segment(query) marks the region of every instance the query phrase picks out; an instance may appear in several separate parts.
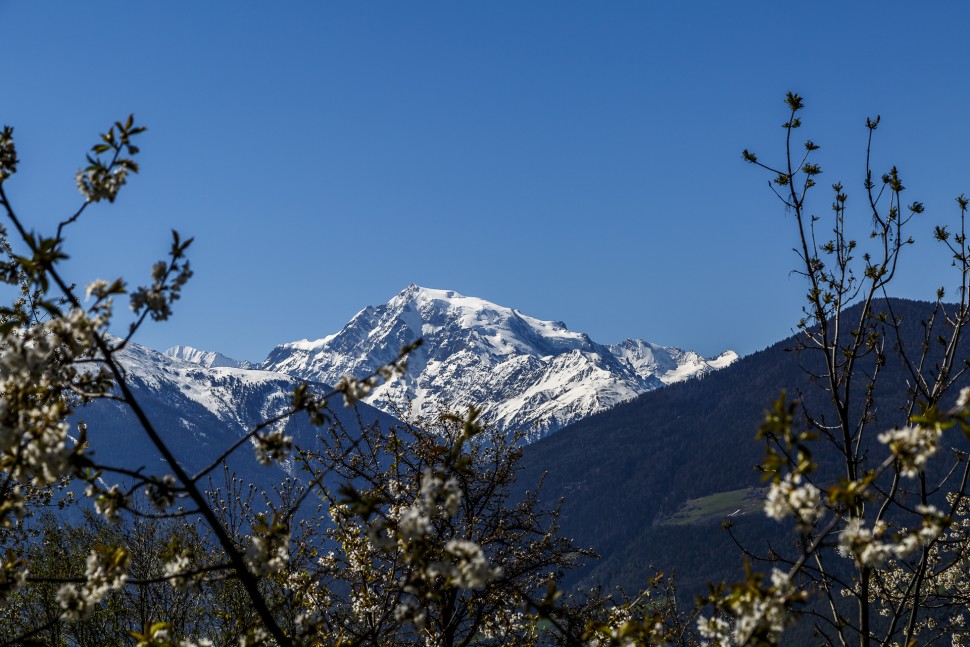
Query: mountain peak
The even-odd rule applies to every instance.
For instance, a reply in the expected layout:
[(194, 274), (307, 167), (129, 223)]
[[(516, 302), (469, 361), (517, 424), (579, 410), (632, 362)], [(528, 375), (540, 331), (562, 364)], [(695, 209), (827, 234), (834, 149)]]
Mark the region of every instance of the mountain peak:
[(423, 303), (441, 302), (446, 304), (453, 302), (465, 302), (469, 305), (482, 307), (499, 308), (496, 304), (480, 299), (466, 296), (453, 290), (431, 288), (423, 287), (412, 283), (403, 290), (393, 297), (388, 304), (416, 302)]
[(425, 288), (414, 283), (411, 283), (391, 299), (398, 299), (403, 301), (407, 301), (413, 299), (417, 295), (425, 290)]
[[(484, 407), (484, 419), (504, 429), (534, 429), (541, 434), (665, 384), (647, 361), (634, 361), (637, 347), (620, 352), (591, 340), (587, 334), (569, 330), (563, 322), (538, 319), (512, 308), (450, 290), (421, 287), (413, 283), (382, 305), (364, 307), (341, 331), (313, 342), (303, 341), (277, 346), (260, 367), (300, 377), (334, 384), (344, 375), (365, 375), (395, 359), (400, 348), (422, 337), (426, 343), (409, 357), (410, 370), (404, 377), (376, 388), (365, 401), (388, 412), (432, 416), (444, 409), (461, 410), (473, 405)], [(691, 374), (695, 369), (670, 357), (665, 371), (681, 369), (681, 374)], [(649, 344), (649, 348), (660, 351), (663, 347)]]
[(164, 355), (168, 357), (185, 361), (203, 366), (209, 368), (217, 368), (222, 367), (247, 369), (255, 367), (253, 363), (245, 360), (236, 360), (214, 351), (203, 351), (187, 345), (176, 345), (164, 351)]
[(694, 351), (688, 351), (674, 347), (666, 347), (639, 339), (627, 339), (620, 343), (610, 346), (610, 350), (618, 357), (627, 362), (640, 374), (655, 374), (666, 385), (705, 375), (711, 371), (723, 368), (731, 364), (740, 357), (734, 350), (726, 350), (712, 358), (706, 358)]

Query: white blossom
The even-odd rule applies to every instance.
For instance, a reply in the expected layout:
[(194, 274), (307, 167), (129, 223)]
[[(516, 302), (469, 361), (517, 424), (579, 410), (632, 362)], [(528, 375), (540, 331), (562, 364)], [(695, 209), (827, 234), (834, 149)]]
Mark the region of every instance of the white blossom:
[(447, 515), (452, 516), (456, 514), (461, 503), (462, 497), (462, 491), (459, 484), (456, 479), (452, 477), (445, 481), (442, 487), (443, 501), (442, 506)]
[(405, 600), (395, 607), (394, 615), (395, 620), (399, 622), (407, 622), (413, 625), (415, 629), (419, 632), (423, 630), (427, 619), (426, 612), (421, 608), (412, 600)]
[(82, 596), (77, 588), (70, 584), (64, 584), (58, 589), (57, 598), (59, 604), (62, 610), (61, 615), (63, 619), (70, 622), (80, 620), (86, 617), (90, 613), (90, 609), (86, 599)]
[(268, 642), (270, 637), (264, 628), (257, 628), (252, 630), (251, 630), (239, 638), (238, 643), (240, 647), (254, 647), (266, 645)]
[(12, 527), (14, 523), (11, 516), (17, 519), (22, 519), (26, 513), (25, 498), (19, 485), (15, 485), (9, 488), (0, 501), (0, 527), (7, 528)]
[(117, 485), (113, 485), (106, 491), (98, 491), (93, 485), (89, 485), (85, 492), (86, 496), (93, 499), (96, 512), (104, 516), (106, 520), (117, 523), (120, 519), (118, 515), (119, 510), (128, 507), (130, 502)]
[(884, 543), (874, 536), (872, 531), (864, 525), (863, 519), (851, 518), (846, 523), (840, 534), (839, 545), (842, 553), (855, 559), (857, 563), (864, 566), (877, 567), (881, 566), (894, 552), (894, 546), (890, 543)]
[(819, 489), (810, 483), (802, 483), (802, 476), (798, 474), (787, 474), (780, 481), (773, 483), (769, 489), (764, 506), (764, 510), (768, 516), (777, 520), (783, 520), (790, 515), (795, 517), (797, 525), (802, 528), (810, 527), (814, 522), (816, 517), (821, 495)]
[(424, 511), (422, 506), (415, 505), (403, 509), (398, 520), (398, 535), (406, 541), (412, 541), (421, 537), (431, 531), (431, 519)]
[(731, 639), (723, 638), (723, 625), (719, 623), (708, 623), (709, 638), (718, 641), (710, 644), (724, 646), (735, 644), (740, 645), (748, 644), (753, 636), (766, 636), (773, 644), (777, 644), (784, 629), (792, 621), (786, 605), (795, 593), (787, 574), (774, 568), (771, 577), (772, 587), (765, 589), (750, 589), (730, 598), (728, 608), (734, 617), (734, 624)]
[(358, 402), (368, 396), (373, 389), (377, 386), (378, 382), (377, 378), (373, 376), (366, 379), (358, 379), (351, 376), (342, 376), (335, 386), (335, 390), (342, 393), (344, 397), (344, 403), (346, 407), (353, 407)]
[(501, 569), (492, 568), (480, 546), (471, 541), (451, 539), (445, 544), (445, 554), (452, 559), (433, 562), (427, 567), (427, 574), (432, 577), (443, 576), (449, 584), (458, 588), (471, 589), (478, 589), (483, 587), (490, 581), (501, 574)]
[(274, 527), (269, 532), (252, 536), (244, 557), (248, 565), (254, 574), (265, 575), (281, 571), (289, 561), (289, 534)]
[(925, 427), (917, 425), (909, 425), (902, 428), (888, 431), (883, 433), (878, 436), (879, 441), (888, 445), (890, 450), (900, 462), (900, 473), (904, 476), (914, 478), (923, 470), (929, 457), (936, 453), (942, 432), (940, 426)]
[(3, 352), (0, 356), (0, 468), (6, 468), (14, 480), (44, 486), (54, 483), (70, 472), (71, 456), (78, 450), (69, 439), (66, 418), (71, 412), (64, 394), (66, 387), (81, 379), (74, 364), (75, 360), (88, 356), (93, 352), (95, 337), (104, 322), (100, 318), (91, 319), (81, 309), (74, 309), (63, 315), (29, 328), (5, 335)]
[(172, 311), (160, 284), (157, 284), (149, 288), (142, 286), (133, 291), (130, 296), (129, 303), (131, 310), (137, 313), (146, 308), (151, 314), (153, 319), (157, 321), (163, 321), (168, 319), (171, 315)]
[(103, 199), (113, 202), (122, 186), (126, 183), (127, 169), (121, 166), (109, 170), (101, 166), (79, 170), (74, 178), (78, 189), (88, 202), (97, 202)]
[(117, 590), (123, 587), (127, 580), (128, 554), (124, 549), (104, 550), (93, 550), (86, 559), (85, 583), (77, 587), (71, 584), (64, 584), (58, 589), (57, 598), (62, 610), (62, 618), (68, 621), (77, 621), (87, 617), (110, 590)]
[(93, 296), (97, 298), (101, 298), (104, 296), (109, 285), (108, 281), (102, 279), (98, 279), (87, 285), (85, 292), (85, 296), (89, 299)]
[(926, 546), (936, 540), (943, 532), (944, 515), (935, 506), (922, 504), (917, 506), (916, 510), (923, 518), (921, 527), (917, 532), (917, 536), (921, 545)]
[(715, 645), (721, 647), (727, 647), (732, 644), (730, 631), (731, 627), (730, 623), (724, 619), (717, 616), (707, 617), (700, 615), (697, 619), (697, 625), (698, 633), (704, 640), (701, 644), (705, 646)]
[(965, 387), (960, 390), (956, 405), (960, 408), (966, 410), (970, 404), (970, 387)]
[(163, 563), (163, 576), (169, 579), (169, 581), (174, 588), (185, 591), (199, 591), (201, 576), (188, 574), (192, 567), (192, 562), (190, 553), (186, 551), (176, 555)]

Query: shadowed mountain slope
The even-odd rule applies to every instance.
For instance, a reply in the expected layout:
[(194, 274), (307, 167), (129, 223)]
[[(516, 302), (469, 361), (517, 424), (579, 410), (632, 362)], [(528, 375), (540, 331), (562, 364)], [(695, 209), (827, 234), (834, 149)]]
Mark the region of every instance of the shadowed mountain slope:
[[(724, 577), (742, 561), (714, 517), (676, 526), (668, 522), (690, 500), (712, 501), (711, 495), (764, 486), (755, 467), (763, 460), (763, 446), (753, 439), (765, 411), (784, 389), (793, 397), (800, 397), (810, 410), (833, 418), (827, 396), (809, 374), (821, 372), (818, 351), (791, 352), (797, 342), (791, 337), (699, 379), (656, 390), (575, 423), (525, 449), (521, 484), (533, 484), (547, 472), (541, 496), (549, 503), (563, 498), (561, 525), (566, 534), (600, 552), (603, 559), (578, 575), (610, 585), (621, 585), (632, 589), (645, 583), (651, 564), (666, 570), (675, 569), (682, 586), (699, 593), (706, 580)], [(904, 422), (908, 372), (892, 344), (887, 342), (887, 362), (880, 375), (876, 397), (876, 432)], [(919, 349), (931, 303), (894, 300), (891, 305), (900, 322), (900, 331), (906, 349), (914, 354)], [(737, 531), (753, 540), (763, 533), (778, 537), (779, 525), (767, 523), (758, 508), (735, 516)], [(823, 477), (842, 473), (835, 456), (818, 442), (816, 455)], [(970, 346), (963, 342), (958, 357), (970, 357)], [(871, 359), (860, 363), (859, 370), (870, 371), (873, 366)], [(885, 456), (881, 446), (872, 456)], [(848, 317), (858, 316), (858, 309), (852, 309)], [(856, 382), (861, 396), (862, 380)]]

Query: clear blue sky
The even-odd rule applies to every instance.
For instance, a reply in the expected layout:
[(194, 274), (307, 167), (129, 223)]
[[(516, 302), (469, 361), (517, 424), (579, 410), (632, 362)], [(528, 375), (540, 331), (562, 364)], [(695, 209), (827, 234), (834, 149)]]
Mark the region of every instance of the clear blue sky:
[[(850, 191), (850, 217), (869, 222), (861, 201), (866, 116), (881, 113), (876, 167), (898, 163), (912, 198), (928, 205), (897, 294), (929, 298), (937, 285), (952, 284), (946, 261), (929, 239), (932, 224), (954, 221), (953, 196), (970, 190), (969, 6), (964, 3), (860, 2), (797, 6), (766, 2), (146, 2), (0, 1), (4, 51), (0, 121), (15, 126), (22, 167), (7, 189), (33, 227), (47, 230), (79, 203), (72, 179), (96, 133), (129, 111), (150, 128), (142, 143), (142, 169), (113, 207), (97, 205), (69, 235), (72, 278), (79, 283), (122, 275), (136, 285), (165, 252), (170, 228), (197, 237), (191, 255), (196, 274), (170, 322), (147, 327), (138, 341), (160, 349), (178, 342), (258, 361), (277, 343), (332, 333), (364, 305), (382, 303), (411, 282), (482, 297), (542, 318), (559, 319), (605, 343), (633, 337), (715, 353), (727, 347), (750, 353), (788, 334), (799, 315), (803, 285), (792, 275), (794, 228), (758, 172), (740, 159), (745, 146), (769, 160), (781, 152), (784, 91), (794, 88), (808, 99), (803, 134), (821, 144), (824, 187), (841, 178)], [(826, 214), (830, 196), (820, 191), (815, 208)]]

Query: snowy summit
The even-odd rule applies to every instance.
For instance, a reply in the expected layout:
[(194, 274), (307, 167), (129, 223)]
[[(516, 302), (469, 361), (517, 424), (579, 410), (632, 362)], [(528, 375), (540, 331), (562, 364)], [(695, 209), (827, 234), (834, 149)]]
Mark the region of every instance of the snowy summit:
[(236, 360), (214, 351), (204, 351), (185, 345), (177, 345), (164, 351), (164, 355), (174, 359), (177, 359), (196, 364), (209, 368), (223, 368), (221, 367), (246, 369), (255, 368), (253, 363), (243, 360)]
[(305, 379), (334, 384), (344, 375), (362, 376), (395, 358), (401, 347), (423, 337), (425, 344), (410, 356), (408, 374), (376, 389), (365, 401), (393, 415), (432, 416), (446, 407), (460, 411), (473, 404), (484, 408), (484, 418), (504, 429), (527, 429), (537, 437), (649, 390), (726, 366), (738, 357), (731, 350), (709, 361), (692, 352), (632, 339), (612, 347), (594, 342), (584, 333), (569, 330), (563, 323), (533, 318), (517, 310), (451, 291), (410, 285), (384, 305), (365, 307), (339, 332), (314, 341), (303, 340), (277, 346), (259, 367)]

